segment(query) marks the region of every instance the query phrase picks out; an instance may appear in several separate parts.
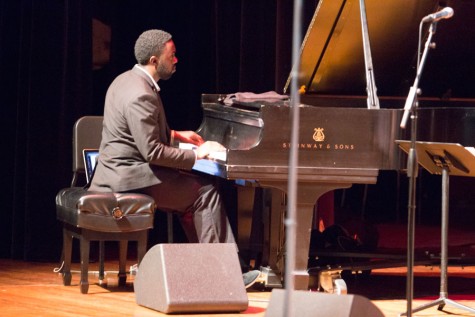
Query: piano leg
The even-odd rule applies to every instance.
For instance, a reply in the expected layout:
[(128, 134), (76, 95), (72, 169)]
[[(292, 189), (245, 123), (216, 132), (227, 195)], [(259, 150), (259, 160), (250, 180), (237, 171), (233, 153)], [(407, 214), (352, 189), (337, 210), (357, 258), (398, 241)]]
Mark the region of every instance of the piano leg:
[[(297, 212), (297, 222), (295, 254), (295, 266), (291, 275), (294, 280), (294, 290), (308, 290), (309, 284), (309, 275), (307, 271), (309, 249), (310, 243), (310, 237), (313, 224), (314, 206), (318, 198), (325, 193), (332, 190), (350, 187), (353, 184), (343, 183), (313, 183), (299, 182), (297, 189), (297, 200), (296, 204)], [(260, 183), (261, 186), (277, 188), (284, 192), (287, 192), (287, 182), (280, 182), (276, 181), (267, 183)], [(272, 234), (272, 236), (277, 236), (277, 234)]]
[(265, 285), (268, 287), (273, 287), (282, 288), (282, 282), (283, 263), (282, 246), (284, 245), (283, 222), (283, 218), (285, 214), (285, 196), (280, 189), (269, 189), (271, 198), (270, 203), (270, 208), (267, 208), (263, 214), (263, 220), (264, 226), (263, 231), (264, 239), (262, 257), (262, 267), (263, 275), (267, 276)]

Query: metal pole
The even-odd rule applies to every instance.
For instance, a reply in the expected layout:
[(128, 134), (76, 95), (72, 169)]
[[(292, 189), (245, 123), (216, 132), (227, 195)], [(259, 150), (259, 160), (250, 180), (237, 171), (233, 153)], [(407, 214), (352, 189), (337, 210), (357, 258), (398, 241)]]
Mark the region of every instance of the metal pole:
[(295, 262), (297, 225), (296, 220), (297, 182), (298, 148), (294, 145), (298, 144), (299, 138), (299, 112), (300, 98), (298, 88), (298, 77), (300, 66), (300, 54), (299, 49), (301, 41), (301, 22), (302, 0), (295, 0), (294, 4), (293, 25), (292, 58), (292, 65), (294, 65), (292, 72), (291, 91), (291, 97), (290, 102), (292, 109), (292, 116), (291, 145), (289, 157), (289, 171), (288, 194), (288, 206), (287, 219), (285, 220), (286, 232), (286, 246), (287, 244), (285, 267), (285, 285), (284, 316), (292, 316), (292, 297), (294, 286), (294, 278)]

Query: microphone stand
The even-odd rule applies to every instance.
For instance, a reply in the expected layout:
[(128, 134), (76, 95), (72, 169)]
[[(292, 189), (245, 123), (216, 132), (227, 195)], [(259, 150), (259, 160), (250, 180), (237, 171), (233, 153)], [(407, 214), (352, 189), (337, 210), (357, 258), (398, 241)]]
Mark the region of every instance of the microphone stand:
[[(412, 123), (411, 128), (411, 137), (410, 148), (408, 153), (407, 174), (409, 178), (408, 219), (407, 236), (408, 234), (407, 247), (407, 273), (406, 290), (407, 312), (400, 315), (412, 316), (413, 285), (414, 275), (413, 269), (414, 267), (414, 250), (415, 228), (416, 193), (416, 181), (418, 174), (418, 163), (416, 151), (417, 129), (417, 109), (418, 105), (417, 96), (419, 92), (418, 86), (427, 57), (429, 49), (436, 46), (432, 43), (432, 38), (436, 30), (437, 22), (432, 22), (429, 33), (421, 59), (418, 58), (418, 64), (416, 76), (413, 86), (411, 87), (405, 104), (403, 117), (400, 126), (404, 130), (410, 112), (412, 113), (411, 118)], [(419, 29), (422, 30), (422, 22)], [(419, 58), (419, 49), (418, 56)]]
[[(285, 290), (282, 316), (291, 317), (295, 317), (295, 310), (293, 300), (292, 301), (295, 285), (295, 261), (297, 246), (297, 195), (298, 177), (297, 173), (298, 159), (298, 152), (297, 148), (293, 146), (290, 150), (289, 157), (288, 203), (288, 214), (285, 220), (287, 248), (285, 259)], [(300, 63), (299, 44), (301, 40), (301, 28), (302, 0), (294, 0), (293, 27), (292, 52), (292, 64), (296, 65), (292, 72), (291, 87), (291, 106), (292, 110), (291, 115), (291, 144), (297, 144), (299, 136), (299, 127), (300, 109), (299, 111), (300, 98), (298, 88), (298, 71)]]

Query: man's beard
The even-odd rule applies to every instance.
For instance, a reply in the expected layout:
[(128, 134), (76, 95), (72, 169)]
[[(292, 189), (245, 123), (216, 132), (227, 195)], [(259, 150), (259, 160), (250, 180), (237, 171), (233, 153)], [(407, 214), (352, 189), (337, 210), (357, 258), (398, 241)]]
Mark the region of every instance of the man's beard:
[(175, 71), (175, 67), (173, 65), (171, 70), (167, 69), (164, 65), (160, 64), (159, 64), (157, 68), (157, 72), (158, 74), (160, 79), (166, 80), (172, 77), (172, 76)]

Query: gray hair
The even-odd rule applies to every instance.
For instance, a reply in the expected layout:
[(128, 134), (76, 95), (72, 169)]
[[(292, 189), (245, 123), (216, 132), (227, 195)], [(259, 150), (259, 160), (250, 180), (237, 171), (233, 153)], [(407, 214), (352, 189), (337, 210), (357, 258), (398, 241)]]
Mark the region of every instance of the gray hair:
[(145, 65), (147, 64), (151, 56), (160, 56), (166, 44), (172, 37), (170, 33), (160, 30), (153, 29), (144, 32), (140, 35), (136, 41), (134, 48), (134, 53), (138, 64)]

